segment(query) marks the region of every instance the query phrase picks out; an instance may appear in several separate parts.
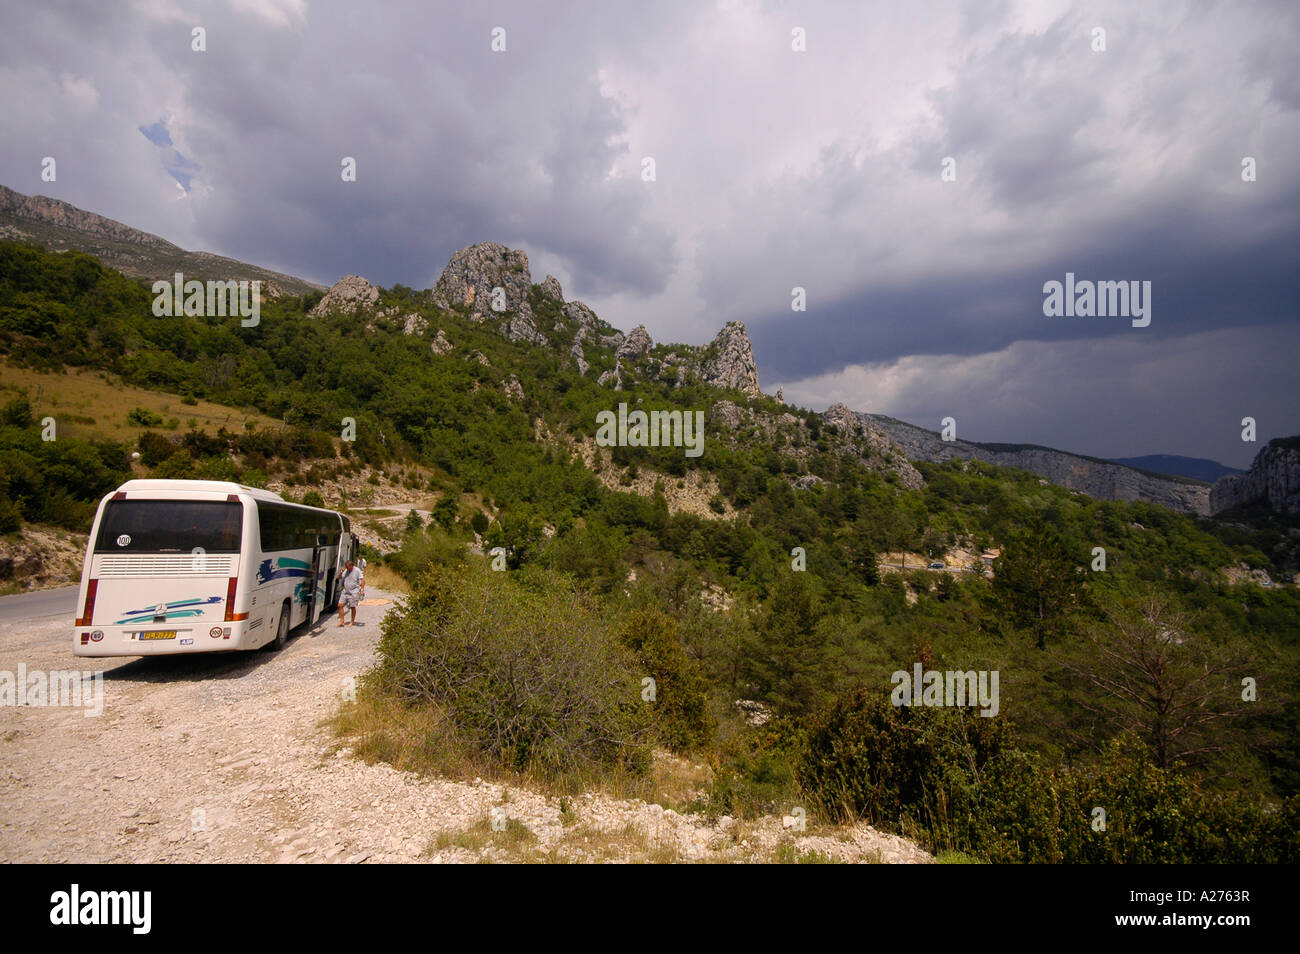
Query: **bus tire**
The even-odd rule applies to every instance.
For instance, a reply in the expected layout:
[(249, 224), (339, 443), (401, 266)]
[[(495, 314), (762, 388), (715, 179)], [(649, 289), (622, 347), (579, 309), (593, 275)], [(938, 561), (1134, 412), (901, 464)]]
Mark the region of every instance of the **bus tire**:
[(276, 633), (276, 637), (271, 645), (272, 651), (279, 651), (287, 644), (289, 631), (289, 607), (287, 602), (282, 608)]

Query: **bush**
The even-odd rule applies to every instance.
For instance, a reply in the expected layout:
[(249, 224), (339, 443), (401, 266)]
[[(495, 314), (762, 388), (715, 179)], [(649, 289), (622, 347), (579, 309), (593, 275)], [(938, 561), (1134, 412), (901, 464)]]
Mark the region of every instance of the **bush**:
[[(1200, 791), (1189, 777), (1155, 766), (1142, 743), (1130, 736), (1112, 740), (1091, 769), (1048, 769), (1035, 757), (1020, 751), (1003, 720), (982, 718), (969, 709), (894, 706), (883, 696), (859, 691), (836, 701), (810, 732), (795, 769), (806, 799), (837, 821), (862, 819), (888, 830), (919, 837), (936, 850), (966, 851), (993, 862), (1141, 863), (1145, 864), (1295, 861), (1300, 817), (1300, 798), (1289, 799), (1277, 810), (1244, 798)], [(1098, 807), (1105, 811), (1105, 830), (1094, 829)]]
[(377, 691), (394, 693), (411, 705), (440, 707), (459, 739), (504, 768), (575, 782), (614, 772), (646, 773), (650, 763), (645, 707), (634, 659), (613, 637), (593, 605), (561, 578), (548, 573), (526, 586), (482, 568), (461, 567), (433, 567), (419, 578), (408, 601), (385, 618), (379, 649), (380, 660), (367, 679)]
[(161, 479), (195, 479), (198, 475), (194, 459), (188, 450), (179, 450), (169, 456), (151, 472), (150, 477)]
[(716, 726), (708, 707), (707, 686), (698, 664), (686, 655), (678, 638), (676, 622), (670, 617), (654, 610), (637, 610), (624, 615), (619, 631), (620, 640), (635, 652), (643, 670), (642, 680), (647, 676), (654, 679), (655, 699), (649, 703), (656, 736), (669, 748), (678, 752), (695, 751), (712, 740)]
[(15, 503), (4, 496), (0, 494), (0, 533), (8, 533), (19, 529), (21, 522), (21, 512)]
[(438, 500), (431, 513), (431, 519), (445, 529), (450, 529), (455, 523), (459, 508), (456, 497), (453, 492), (449, 492)]
[(156, 467), (178, 450), (178, 445), (169, 438), (154, 431), (145, 431), (139, 435), (137, 442), (141, 462), (146, 466), (151, 468)]
[(140, 427), (158, 427), (163, 425), (163, 418), (158, 414), (137, 406), (128, 412), (126, 419), (128, 425)]
[(0, 426), (26, 428), (32, 423), (32, 416), (30, 403), (25, 396), (16, 398), (8, 402), (0, 411)]

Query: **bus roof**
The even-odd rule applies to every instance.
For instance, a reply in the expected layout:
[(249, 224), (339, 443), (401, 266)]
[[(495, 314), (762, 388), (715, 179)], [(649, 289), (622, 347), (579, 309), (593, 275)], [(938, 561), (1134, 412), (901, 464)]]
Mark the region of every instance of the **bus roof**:
[[(255, 488), (229, 481), (139, 478), (126, 481), (113, 493), (142, 494), (164, 499), (173, 494), (180, 495), (196, 493), (207, 493), (248, 497), (256, 501), (280, 504), (289, 507), (329, 514), (339, 519), (344, 528), (350, 530), (350, 521), (347, 516), (326, 507), (316, 507), (285, 500), (281, 495), (265, 489)], [(176, 499), (187, 499), (182, 495)]]
[(260, 500), (289, 503), (278, 494), (264, 489), (250, 487), (229, 481), (170, 479), (132, 479), (122, 484), (115, 492), (163, 494), (179, 492), (206, 492), (213, 493), (247, 495)]

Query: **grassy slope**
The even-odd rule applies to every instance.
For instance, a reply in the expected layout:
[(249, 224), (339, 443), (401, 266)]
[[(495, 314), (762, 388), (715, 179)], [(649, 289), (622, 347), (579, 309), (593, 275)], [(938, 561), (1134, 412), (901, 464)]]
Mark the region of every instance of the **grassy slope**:
[(178, 418), (180, 432), (188, 429), (192, 420), (197, 429), (214, 434), (222, 427), (232, 431), (242, 430), (245, 422), (253, 422), (258, 428), (278, 423), (250, 408), (235, 408), (199, 399), (195, 405), (184, 405), (178, 396), (126, 384), (109, 372), (84, 369), (68, 369), (62, 372), (45, 372), (13, 365), (10, 361), (0, 360), (0, 405), (22, 393), (26, 394), (37, 417), (54, 416), (59, 434), (70, 437), (99, 438), (126, 441), (133, 445), (142, 432), (160, 428), (144, 428), (127, 423), (127, 413), (137, 406), (167, 418)]

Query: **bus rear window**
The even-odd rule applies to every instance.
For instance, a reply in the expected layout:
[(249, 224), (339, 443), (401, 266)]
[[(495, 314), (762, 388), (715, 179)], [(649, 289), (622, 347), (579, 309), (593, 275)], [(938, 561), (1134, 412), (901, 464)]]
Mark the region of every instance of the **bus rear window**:
[(105, 509), (96, 545), (96, 553), (191, 553), (196, 547), (211, 553), (234, 553), (240, 550), (243, 508), (239, 502), (171, 500), (110, 500)]

